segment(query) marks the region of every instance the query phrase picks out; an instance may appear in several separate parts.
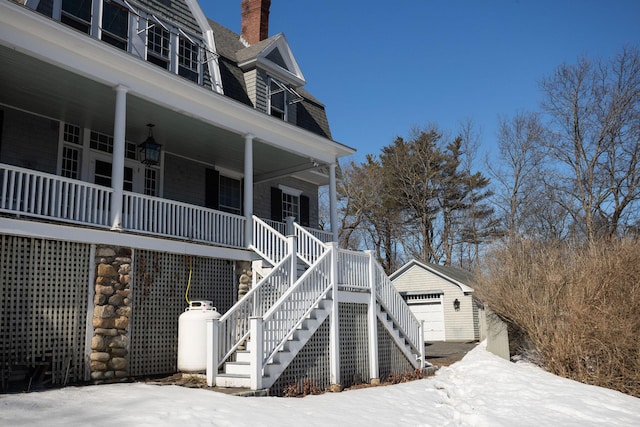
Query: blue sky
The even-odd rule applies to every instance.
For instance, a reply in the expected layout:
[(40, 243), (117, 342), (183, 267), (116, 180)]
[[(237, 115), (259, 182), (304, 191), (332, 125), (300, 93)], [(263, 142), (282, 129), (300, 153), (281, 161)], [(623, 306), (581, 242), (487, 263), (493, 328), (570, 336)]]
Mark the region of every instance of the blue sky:
[[(398, 0), (386, 2), (374, 0), (272, 0), (269, 34), (284, 33), (307, 81), (306, 89), (325, 104), (334, 139), (359, 151), (354, 158), (361, 161), (367, 153), (377, 154), (397, 136), (408, 136), (412, 127), (435, 123), (444, 131), (455, 134), (462, 120), (472, 119), (481, 132), (480, 151), (495, 154), (495, 134), (498, 116), (511, 116), (520, 111), (538, 110), (541, 97), (538, 82), (564, 62), (573, 63), (580, 56), (610, 58), (625, 45), (640, 46), (640, 0)], [(240, 0), (200, 0), (206, 15), (238, 33), (240, 28)]]

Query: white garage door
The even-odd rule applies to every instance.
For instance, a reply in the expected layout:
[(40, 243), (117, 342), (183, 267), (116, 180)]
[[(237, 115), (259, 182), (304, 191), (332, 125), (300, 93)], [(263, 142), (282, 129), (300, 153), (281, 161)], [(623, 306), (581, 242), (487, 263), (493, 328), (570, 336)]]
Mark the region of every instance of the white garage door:
[(434, 301), (419, 303), (420, 302), (411, 303), (410, 308), (418, 320), (419, 321), (424, 321), (424, 341), (445, 341), (444, 309), (440, 299)]

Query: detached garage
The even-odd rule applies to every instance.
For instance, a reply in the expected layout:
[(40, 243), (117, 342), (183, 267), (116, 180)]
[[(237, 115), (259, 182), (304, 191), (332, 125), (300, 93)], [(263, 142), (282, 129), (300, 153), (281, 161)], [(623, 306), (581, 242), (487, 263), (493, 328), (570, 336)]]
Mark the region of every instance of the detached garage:
[(478, 306), (473, 296), (473, 288), (469, 286), (473, 281), (473, 274), (461, 269), (420, 262), (413, 260), (403, 266), (390, 277), (391, 281), (403, 297), (418, 320), (424, 321), (424, 341), (470, 341), (479, 340), (480, 334), (478, 316)]

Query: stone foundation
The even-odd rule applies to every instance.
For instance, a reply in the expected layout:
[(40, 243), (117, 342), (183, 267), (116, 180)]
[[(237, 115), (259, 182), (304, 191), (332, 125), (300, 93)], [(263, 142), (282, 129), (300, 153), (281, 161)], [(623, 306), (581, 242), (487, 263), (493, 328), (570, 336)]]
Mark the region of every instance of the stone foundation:
[(129, 374), (128, 350), (129, 346), (128, 331), (131, 312), (130, 278), (131, 268), (131, 248), (100, 246), (96, 250), (96, 274), (94, 304), (92, 324), (94, 329), (91, 343), (90, 370), (92, 380), (102, 382), (121, 380), (127, 378)]

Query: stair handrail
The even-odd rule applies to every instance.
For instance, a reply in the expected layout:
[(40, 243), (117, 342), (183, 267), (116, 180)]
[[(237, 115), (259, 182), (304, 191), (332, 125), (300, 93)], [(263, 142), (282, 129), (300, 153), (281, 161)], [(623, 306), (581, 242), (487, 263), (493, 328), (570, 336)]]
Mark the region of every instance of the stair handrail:
[(225, 362), (249, 336), (250, 329), (249, 318), (253, 316), (263, 316), (268, 309), (283, 295), (290, 286), (290, 280), (291, 266), (293, 255), (289, 254), (283, 259), (259, 282), (242, 298), (219, 318), (219, 327), (217, 351), (219, 367), (221, 367)]
[(249, 248), (253, 250), (260, 256), (274, 266), (276, 265), (290, 253), (289, 245), (286, 237), (279, 232), (264, 221), (254, 215), (253, 218), (253, 240)]
[(303, 227), (296, 223), (294, 223), (294, 228), (297, 241), (297, 245), (298, 257), (309, 266), (313, 265), (328, 249), (328, 245), (323, 242)]
[(327, 294), (332, 288), (330, 273), (331, 265), (331, 260), (333, 249), (329, 247), (305, 273), (286, 292), (275, 305), (264, 314), (262, 323), (263, 341), (261, 360), (263, 368), (272, 357), (314, 308)]
[(396, 325), (401, 333), (406, 339), (415, 354), (420, 355), (423, 341), (421, 334), (420, 323), (410, 309), (402, 297), (391, 282), (381, 265), (374, 259), (374, 282), (372, 285), (375, 289), (377, 301)]

